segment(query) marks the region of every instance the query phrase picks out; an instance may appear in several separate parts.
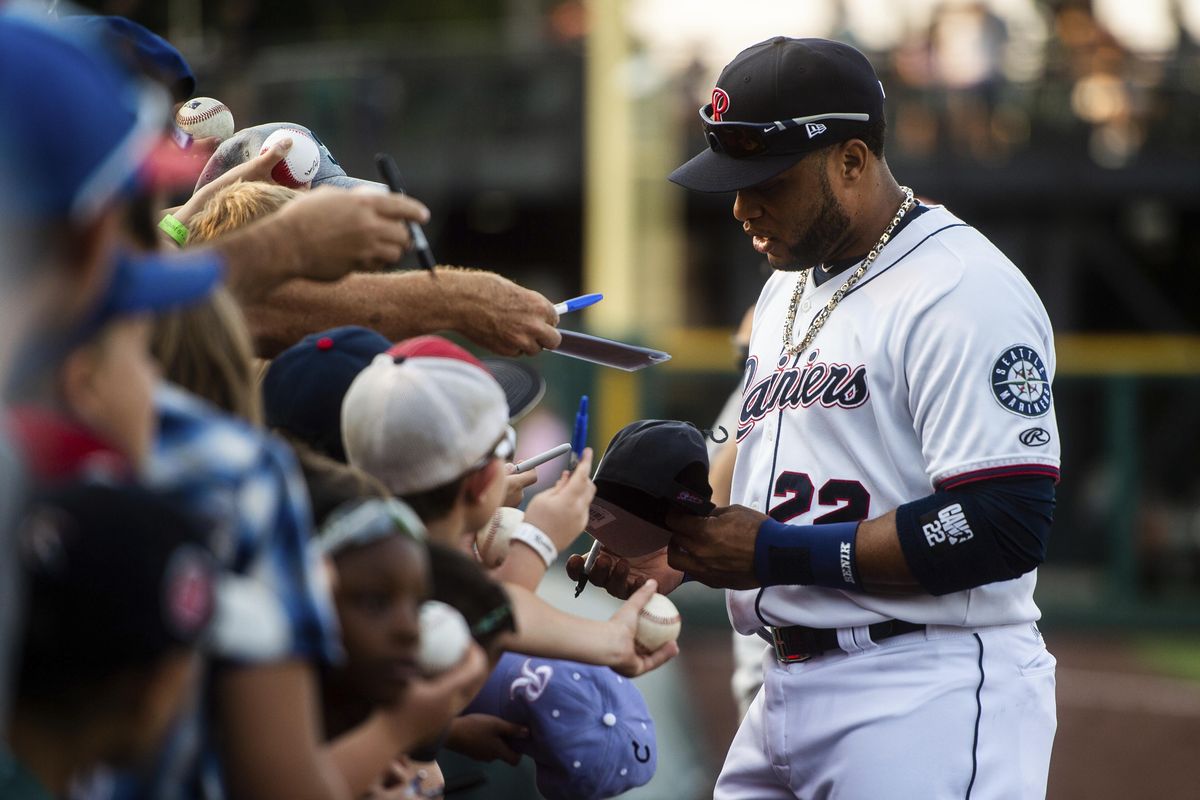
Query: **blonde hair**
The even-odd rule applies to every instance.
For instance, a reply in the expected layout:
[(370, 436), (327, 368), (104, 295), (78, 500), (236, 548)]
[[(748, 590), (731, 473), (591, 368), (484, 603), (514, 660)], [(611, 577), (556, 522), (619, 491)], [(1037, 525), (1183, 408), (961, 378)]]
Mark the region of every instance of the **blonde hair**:
[(290, 188), (263, 182), (245, 182), (239, 181), (217, 191), (207, 202), (201, 211), (189, 220), (188, 244), (210, 241), (224, 234), (243, 227), (278, 210), (286, 203), (298, 196), (298, 192)]
[(257, 425), (262, 423), (261, 401), (254, 375), (254, 363), (252, 343), (242, 312), (228, 290), (221, 287), (210, 298), (196, 306), (162, 315), (155, 320), (151, 346), (153, 354), (163, 367), (164, 377), (219, 407)]
[[(227, 289), (221, 287), (208, 300), (190, 308), (162, 315), (156, 319), (152, 340), (152, 352), (162, 366), (166, 378), (221, 408), (256, 424), (261, 424), (263, 417), (252, 341), (242, 311)], [(298, 195), (293, 189), (267, 183), (238, 181), (217, 191), (189, 222), (188, 244), (210, 241), (274, 212)]]

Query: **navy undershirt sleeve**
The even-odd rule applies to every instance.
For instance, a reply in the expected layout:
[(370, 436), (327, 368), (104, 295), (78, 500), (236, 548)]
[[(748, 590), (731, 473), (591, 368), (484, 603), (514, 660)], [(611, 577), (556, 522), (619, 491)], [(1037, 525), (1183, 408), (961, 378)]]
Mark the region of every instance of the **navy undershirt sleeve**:
[[(896, 525), (902, 549), (912, 574), (929, 593), (939, 595), (969, 589), (989, 583), (1017, 578), (1037, 567), (1044, 559), (1055, 504), (1054, 481), (1047, 476), (997, 478), (967, 484), (948, 491), (939, 491), (896, 509)], [(756, 542), (754, 571), (762, 585), (816, 585), (855, 591), (863, 591), (856, 564), (856, 522), (819, 525), (789, 525), (768, 519), (761, 524)]]
[(932, 594), (939, 595), (972, 588), (993, 582), (1015, 579), (1037, 567), (1044, 559), (1055, 506), (1054, 481), (1048, 476), (998, 478), (967, 484), (950, 491), (941, 491), (896, 509), (896, 527), (908, 566), (918, 582)]

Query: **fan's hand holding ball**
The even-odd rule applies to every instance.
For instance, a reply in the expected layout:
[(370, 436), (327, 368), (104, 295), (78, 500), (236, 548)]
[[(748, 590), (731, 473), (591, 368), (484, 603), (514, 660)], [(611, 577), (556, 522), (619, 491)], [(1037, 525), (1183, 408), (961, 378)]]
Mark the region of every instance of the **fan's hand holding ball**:
[(495, 568), (503, 562), (509, 551), (512, 534), (525, 518), (523, 512), (515, 508), (505, 506), (498, 509), (488, 524), (477, 532), (475, 543), (477, 552), (481, 562), (488, 568)]
[(278, 142), (284, 139), (292, 139), (292, 146), (285, 156), (271, 171), (271, 178), (280, 185), (295, 189), (308, 188), (316, 174), (320, 165), (320, 151), (314, 140), (302, 131), (294, 128), (280, 128), (272, 133), (264, 140), (259, 152), (260, 155), (268, 151)]
[(425, 675), (432, 676), (447, 671), (461, 661), (471, 642), (470, 630), (463, 616), (453, 607), (445, 603), (431, 600), (422, 604), (419, 617), (420, 631), (420, 645), (417, 657), (418, 666)]

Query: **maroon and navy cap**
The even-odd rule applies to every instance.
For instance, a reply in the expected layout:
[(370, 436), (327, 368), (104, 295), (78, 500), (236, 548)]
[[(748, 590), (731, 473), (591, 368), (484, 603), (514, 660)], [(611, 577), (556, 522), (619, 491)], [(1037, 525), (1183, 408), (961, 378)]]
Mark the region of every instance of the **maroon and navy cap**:
[[(766, 181), (796, 164), (807, 153), (863, 134), (867, 126), (884, 119), (884, 90), (869, 60), (851, 45), (825, 39), (776, 37), (744, 49), (721, 72), (708, 103), (700, 111), (709, 147), (671, 173), (668, 180), (690, 189), (705, 192), (734, 192)], [(744, 133), (758, 137), (764, 148), (754, 154), (736, 158), (723, 148), (712, 132), (727, 124), (753, 123)]]
[(425, 335), (403, 340), (388, 350), (389, 355), (399, 358), (433, 357), (452, 358), (468, 362), (488, 372), (503, 389), (508, 406), (510, 424), (516, 423), (538, 404), (545, 393), (546, 383), (538, 371), (528, 363), (498, 358), (477, 358), (467, 350), (442, 337), (434, 335)]
[(586, 531), (614, 553), (628, 557), (644, 555), (666, 546), (672, 535), (665, 525), (666, 514), (672, 509), (703, 516), (713, 511), (712, 490), (708, 480), (709, 460), (703, 432), (690, 423), (671, 420), (642, 420), (627, 425), (613, 437), (595, 474), (596, 494), (590, 508)]

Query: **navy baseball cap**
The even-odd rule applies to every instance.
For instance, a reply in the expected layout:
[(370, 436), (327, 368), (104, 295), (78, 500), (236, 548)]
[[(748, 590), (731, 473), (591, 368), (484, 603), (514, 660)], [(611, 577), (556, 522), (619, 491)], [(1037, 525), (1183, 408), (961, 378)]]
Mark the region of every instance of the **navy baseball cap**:
[(347, 460), (341, 433), (341, 406), (346, 393), (357, 375), (370, 364), (375, 357), (392, 347), (392, 342), (375, 331), (360, 326), (345, 326), (309, 335), (273, 358), (261, 385), (266, 426), (287, 431), (323, 454), (342, 462)]
[(486, 713), (529, 728), (530, 738), (509, 742), (515, 750), (531, 757), (536, 765), (536, 781), (539, 792), (548, 800), (597, 800), (616, 796), (649, 782), (656, 770), (657, 750), (654, 722), (640, 692), (634, 684), (606, 667), (506, 653), (500, 660), (482, 690), (463, 713)]
[(19, 682), (21, 694), (52, 701), (66, 688), (101, 681), (123, 669), (148, 666), (169, 652), (197, 647), (205, 638), (216, 611), (218, 565), (203, 546), (205, 531), (164, 494), (133, 485), (71, 484), (37, 495), (18, 536), (29, 594)]
[(613, 552), (626, 557), (645, 555), (666, 546), (672, 535), (665, 525), (666, 514), (672, 509), (702, 516), (713, 512), (712, 490), (708, 480), (709, 460), (703, 432), (690, 423), (671, 420), (643, 420), (629, 424), (612, 438), (595, 474), (596, 494), (590, 508), (586, 531)]
[(723, 69), (711, 94), (711, 101), (700, 109), (700, 120), (708, 148), (672, 172), (669, 181), (700, 192), (730, 192), (760, 184), (787, 170), (812, 151), (862, 135), (868, 127), (884, 119), (884, 91), (874, 69), (863, 53), (848, 45), (825, 39), (776, 37), (743, 50)]
[(148, 166), (168, 158), (173, 147), (164, 136), (171, 106), (162, 87), (127, 70), (98, 40), (78, 27), (30, 17), (17, 11), (0, 11), (0, 109), (0, 161), (4, 166), (4, 178), (14, 189), (0, 193), (0, 213), (6, 220), (85, 223), (148, 180)]

